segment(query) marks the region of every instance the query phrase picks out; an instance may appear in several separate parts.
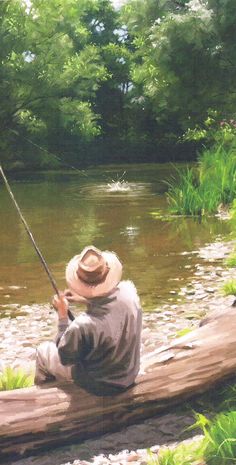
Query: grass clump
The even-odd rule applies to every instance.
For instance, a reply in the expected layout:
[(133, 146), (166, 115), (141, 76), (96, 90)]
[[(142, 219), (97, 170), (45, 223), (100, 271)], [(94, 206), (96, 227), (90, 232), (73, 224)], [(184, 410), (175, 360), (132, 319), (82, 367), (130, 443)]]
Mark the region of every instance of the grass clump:
[(223, 287), (223, 291), (224, 295), (228, 296), (229, 295), (235, 295), (236, 297), (236, 280), (233, 280), (233, 279), (226, 282)]
[(196, 423), (190, 429), (197, 427), (201, 428), (204, 434), (202, 439), (192, 441), (188, 444), (183, 443), (174, 448), (165, 447), (159, 450), (158, 457), (151, 452), (149, 452), (149, 457), (147, 461), (148, 465), (202, 465), (203, 463), (207, 465), (235, 465), (236, 461), (236, 411), (231, 411), (218, 414), (213, 421), (208, 420), (203, 414), (196, 414)]
[(183, 173), (179, 173), (178, 185), (173, 184), (169, 183), (169, 190), (167, 196), (170, 207), (171, 212), (176, 214), (199, 215), (203, 215), (205, 207), (204, 204), (204, 200), (201, 193), (199, 189), (198, 180), (194, 169), (188, 169)]
[(188, 169), (183, 173), (178, 172), (178, 185), (175, 181), (168, 183), (169, 189), (167, 196), (171, 212), (176, 214), (195, 215), (202, 216), (208, 213), (216, 213), (220, 205), (231, 204), (236, 196), (236, 148), (233, 146), (226, 149), (221, 144), (220, 146), (205, 150), (199, 160), (197, 169)]
[(0, 391), (4, 391), (18, 389), (32, 386), (34, 383), (34, 379), (33, 375), (26, 373), (21, 369), (16, 370), (11, 367), (5, 367), (3, 371), (0, 375)]
[(188, 444), (179, 444), (176, 448), (171, 448), (165, 447), (159, 450), (158, 457), (151, 452), (149, 452), (149, 457), (147, 463), (149, 465), (195, 465), (200, 464), (202, 449), (202, 440), (198, 441), (194, 441)]
[(229, 256), (226, 261), (226, 265), (230, 267), (231, 268), (236, 267), (236, 253), (234, 252), (235, 253), (231, 253), (233, 254)]
[(207, 465), (232, 465), (236, 463), (236, 411), (232, 411), (230, 412), (222, 413), (217, 416), (214, 421), (210, 423), (205, 434), (204, 442), (203, 447), (203, 455)]

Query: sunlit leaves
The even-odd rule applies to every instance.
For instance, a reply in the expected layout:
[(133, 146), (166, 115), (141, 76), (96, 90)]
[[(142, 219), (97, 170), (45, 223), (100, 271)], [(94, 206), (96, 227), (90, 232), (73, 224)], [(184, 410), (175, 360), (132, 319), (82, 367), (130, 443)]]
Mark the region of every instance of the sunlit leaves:
[(236, 58), (235, 43), (236, 33), (235, 27), (236, 13), (235, 2), (231, 0), (194, 0), (179, 2), (165, 0), (158, 2), (134, 0), (130, 0), (123, 9), (123, 13), (128, 25), (128, 29), (135, 49), (134, 62), (132, 68), (132, 77), (137, 93), (141, 91), (146, 98), (146, 102), (155, 115), (157, 123), (168, 131), (168, 125), (171, 119), (176, 126), (175, 131), (185, 131), (206, 119), (209, 108), (218, 110), (223, 114), (233, 114), (235, 106), (235, 78)]
[(80, 52), (80, 54), (75, 53), (73, 56), (66, 61), (63, 67), (61, 78), (64, 83), (68, 85), (78, 82), (80, 79), (82, 87), (84, 87), (84, 81), (87, 81), (87, 90), (90, 85), (93, 90), (95, 90), (99, 87), (99, 82), (106, 79), (107, 75), (105, 67), (101, 62), (101, 58), (98, 48), (92, 45), (89, 45)]
[(45, 130), (46, 129), (46, 125), (44, 121), (33, 114), (31, 111), (27, 110), (22, 110), (17, 113), (16, 117), (18, 124), (24, 126), (22, 127), (27, 127), (28, 130), (30, 134), (41, 132)]
[(96, 117), (93, 112), (91, 106), (88, 102), (81, 102), (81, 101), (69, 98), (63, 98), (60, 103), (60, 110), (62, 111), (64, 118), (64, 126), (73, 134), (78, 134), (80, 133), (86, 138), (99, 134), (99, 128)]
[(94, 0), (83, 0), (79, 2), (75, 0), (54, 0), (50, 2), (43, 0), (31, 0), (30, 8), (26, 8), (25, 4), (19, 0), (6, 1), (0, 2), (0, 37), (2, 45), (0, 55), (2, 66), (0, 72), (1, 77), (0, 88), (0, 111), (1, 127), (24, 128), (31, 134), (44, 134), (45, 130), (64, 128), (71, 134), (78, 134), (86, 139), (99, 133), (98, 116), (94, 110), (96, 97), (96, 93), (103, 82), (111, 76), (103, 59), (101, 47), (94, 42), (95, 34), (93, 26), (102, 21), (102, 14), (108, 14), (108, 21), (112, 22), (112, 8), (109, 2)]

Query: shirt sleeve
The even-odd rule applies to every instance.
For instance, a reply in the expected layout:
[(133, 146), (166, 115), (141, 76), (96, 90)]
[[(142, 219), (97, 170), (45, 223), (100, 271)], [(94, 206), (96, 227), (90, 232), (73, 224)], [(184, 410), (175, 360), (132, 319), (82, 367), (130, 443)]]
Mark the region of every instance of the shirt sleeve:
[(58, 320), (58, 331), (56, 336), (56, 340), (55, 340), (57, 347), (62, 336), (68, 327), (70, 322), (69, 318), (62, 318)]
[(59, 340), (58, 345), (58, 351), (61, 362), (64, 365), (70, 365), (74, 364), (83, 358), (87, 352), (91, 350), (91, 329), (89, 324), (81, 324), (79, 320), (75, 319), (72, 323), (69, 324)]

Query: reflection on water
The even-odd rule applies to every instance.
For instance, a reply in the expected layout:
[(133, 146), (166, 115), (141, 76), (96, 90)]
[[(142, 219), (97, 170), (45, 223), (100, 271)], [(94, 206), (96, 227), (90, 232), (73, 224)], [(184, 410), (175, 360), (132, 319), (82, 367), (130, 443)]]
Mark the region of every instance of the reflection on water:
[[(17, 200), (34, 234), (36, 240), (55, 277), (59, 287), (65, 288), (64, 273), (66, 264), (73, 255), (79, 253), (86, 244), (93, 244), (100, 248), (116, 251), (124, 265), (124, 278), (132, 279), (137, 286), (145, 309), (153, 308), (173, 297), (170, 291), (178, 290), (194, 271), (195, 265), (201, 261), (194, 252), (209, 242), (228, 234), (228, 224), (213, 217), (202, 223), (190, 218), (175, 218), (171, 221), (165, 216), (166, 202), (163, 193), (165, 185), (162, 181), (172, 174), (168, 165), (148, 165), (140, 166), (130, 165), (126, 170), (125, 179), (119, 179), (117, 174), (116, 182), (130, 188), (126, 190), (109, 190), (109, 185), (119, 170), (123, 173), (122, 168), (113, 167), (86, 171), (87, 175), (83, 177), (75, 173), (53, 173), (22, 176), (10, 181)], [(0, 215), (1, 219), (0, 238), (0, 305), (48, 301), (53, 291), (40, 263), (3, 185), (0, 185)], [(160, 217), (153, 215), (156, 210), (162, 213)]]

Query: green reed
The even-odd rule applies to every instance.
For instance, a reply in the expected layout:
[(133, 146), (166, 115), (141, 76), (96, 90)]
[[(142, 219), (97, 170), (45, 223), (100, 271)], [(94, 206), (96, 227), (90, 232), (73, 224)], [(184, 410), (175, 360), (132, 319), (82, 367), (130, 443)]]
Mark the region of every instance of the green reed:
[(236, 196), (236, 149), (233, 147), (225, 149), (222, 145), (209, 150), (205, 150), (199, 160), (197, 168), (189, 168), (184, 172), (178, 172), (178, 184), (174, 179), (168, 183), (169, 189), (167, 194), (167, 198), (169, 203), (171, 212), (176, 214), (193, 215), (197, 215), (202, 216), (209, 213), (216, 213), (219, 206), (231, 204)]

